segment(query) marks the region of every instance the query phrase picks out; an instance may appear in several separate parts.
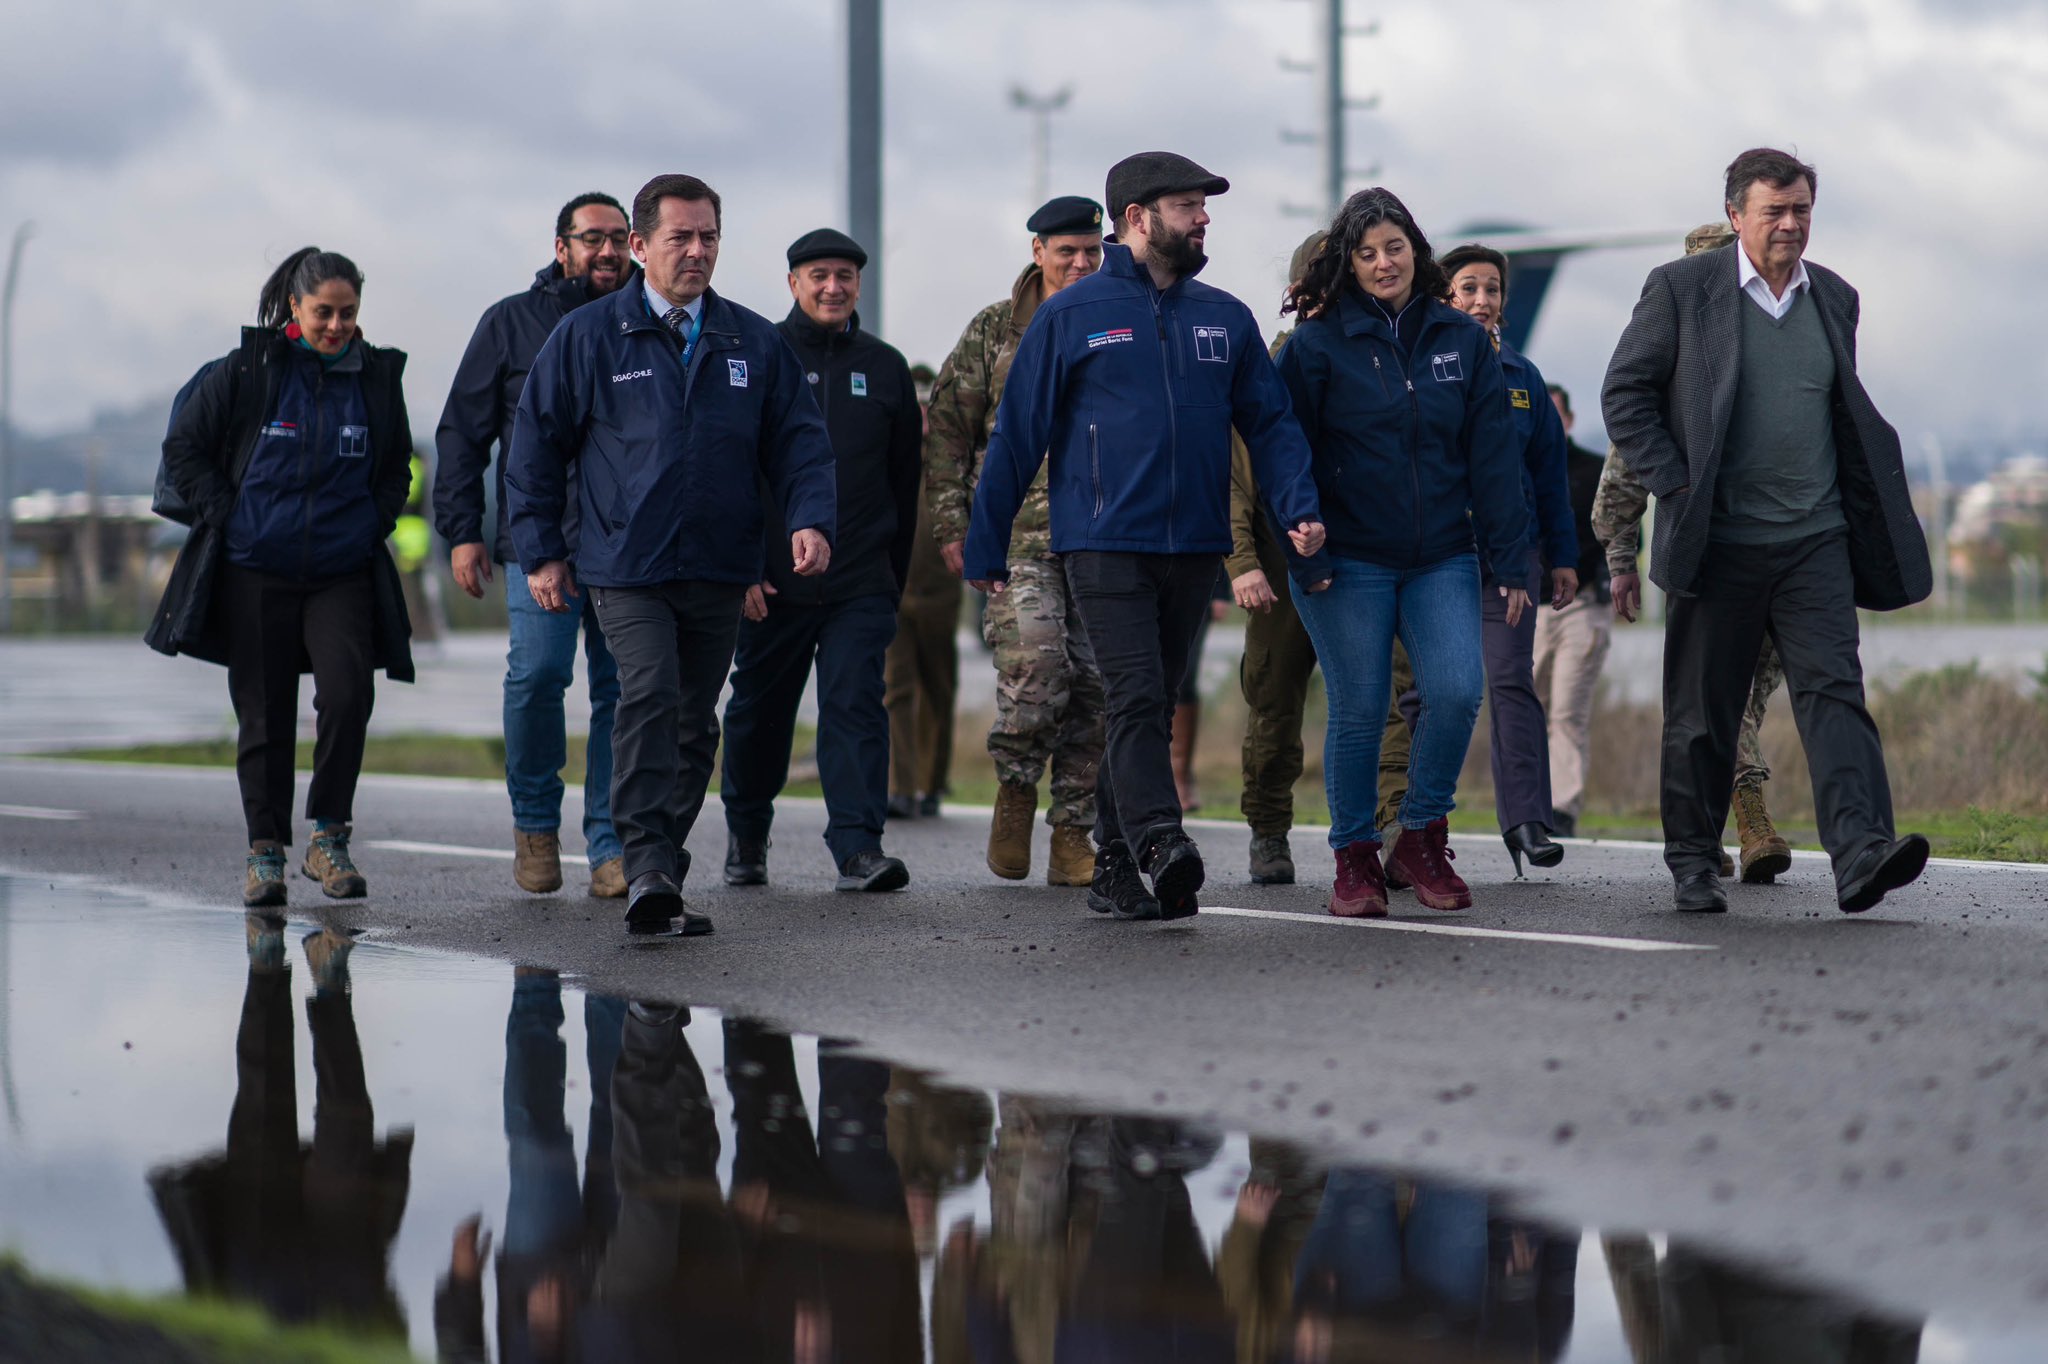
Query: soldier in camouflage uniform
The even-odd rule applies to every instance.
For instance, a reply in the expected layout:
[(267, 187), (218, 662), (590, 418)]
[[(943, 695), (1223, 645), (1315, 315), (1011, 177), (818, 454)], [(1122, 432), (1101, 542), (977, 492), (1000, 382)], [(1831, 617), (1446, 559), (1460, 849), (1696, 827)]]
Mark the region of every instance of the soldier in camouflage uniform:
[[(1785, 681), (1774, 642), (1765, 634), (1738, 738), (1738, 752), (1732, 804), (1737, 824), (1742, 882), (1765, 885), (1790, 867), (1790, 847), (1776, 831), (1766, 806), (1762, 788), (1771, 775), (1760, 744), (1760, 728), (1769, 700)], [(1622, 621), (1634, 621), (1641, 600), (1640, 569), (1641, 522), (1651, 499), (1647, 489), (1611, 447), (1599, 480), (1591, 517), (1594, 533), (1605, 549), (1612, 578), (1613, 608)], [(1725, 246), (1735, 238), (1726, 221), (1705, 224), (1686, 234), (1685, 253), (1691, 255)], [(1735, 866), (1724, 852), (1722, 876), (1734, 875)]]
[[(1093, 879), (1095, 795), (1105, 736), (1102, 682), (1058, 557), (1052, 554), (1046, 466), (1040, 468), (1012, 530), (1008, 590), (988, 597), (983, 630), (997, 671), (997, 714), (987, 742), (999, 782), (987, 853), (988, 866), (999, 878), (1022, 879), (1029, 874), (1038, 780), (1050, 765), (1052, 848), (1046, 879), (1053, 885), (1088, 886)], [(1026, 224), (1033, 235), (1033, 263), (1018, 277), (1010, 297), (986, 307), (971, 321), (940, 371), (931, 399), (924, 455), (926, 486), (933, 533), (949, 568), (958, 575), (971, 516), (972, 493), (1017, 345), (1042, 300), (1098, 268), (1102, 257), (1102, 212), (1094, 201), (1070, 195), (1047, 203)]]

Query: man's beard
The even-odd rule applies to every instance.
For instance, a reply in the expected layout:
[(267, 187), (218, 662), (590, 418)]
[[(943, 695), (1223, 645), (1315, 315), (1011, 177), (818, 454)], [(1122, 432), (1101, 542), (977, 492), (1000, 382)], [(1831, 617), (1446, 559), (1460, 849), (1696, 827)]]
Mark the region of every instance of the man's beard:
[(1148, 226), (1148, 256), (1178, 275), (1187, 276), (1198, 272), (1207, 261), (1202, 245), (1193, 240), (1191, 233), (1175, 235), (1166, 228), (1160, 214), (1155, 210), (1150, 212)]

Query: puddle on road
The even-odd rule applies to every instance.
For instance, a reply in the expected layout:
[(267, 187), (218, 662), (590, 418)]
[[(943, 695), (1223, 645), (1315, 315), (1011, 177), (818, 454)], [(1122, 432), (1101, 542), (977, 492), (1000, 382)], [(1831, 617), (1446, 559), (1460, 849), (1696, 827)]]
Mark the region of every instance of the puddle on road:
[(2021, 1361), (2048, 1355), (2048, 1334), (1978, 1338), (1769, 1281), (1683, 1242), (1522, 1221), (1488, 1191), (1419, 1182), (1379, 1168), (1325, 1166), (1286, 1145), (1164, 1119), (1103, 1116), (1044, 1099), (955, 1087), (822, 1041), (703, 1011), (586, 995), (548, 973), (408, 951), (38, 879), (0, 877), (0, 1247), (49, 1277), (139, 1291), (227, 1296), (291, 1322), (323, 1321), (449, 1359), (884, 1361), (1002, 1364), (1170, 1360), (1273, 1364), (1377, 1360), (1645, 1364), (1649, 1360)]

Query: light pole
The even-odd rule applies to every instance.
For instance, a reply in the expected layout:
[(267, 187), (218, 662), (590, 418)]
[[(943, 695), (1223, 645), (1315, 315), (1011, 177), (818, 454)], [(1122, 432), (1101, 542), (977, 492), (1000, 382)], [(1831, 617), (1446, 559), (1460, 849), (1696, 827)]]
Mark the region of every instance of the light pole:
[(1033, 173), (1031, 203), (1034, 209), (1050, 197), (1050, 132), (1051, 116), (1065, 108), (1071, 100), (1074, 88), (1066, 85), (1049, 94), (1035, 94), (1021, 85), (1014, 85), (1009, 93), (1012, 106), (1031, 114), (1033, 121)]
[(883, 331), (885, 243), (883, 239), (883, 27), (882, 0), (846, 0), (847, 156), (847, 229), (868, 252), (868, 263), (861, 274), (863, 317), (868, 329), (879, 334)]
[(13, 357), (13, 312), (23, 251), (33, 232), (33, 222), (25, 221), (17, 228), (12, 241), (4, 284), (0, 286), (0, 634), (11, 633), (13, 609), (11, 565), (12, 538), (12, 466), (13, 422), (11, 402), (11, 369)]

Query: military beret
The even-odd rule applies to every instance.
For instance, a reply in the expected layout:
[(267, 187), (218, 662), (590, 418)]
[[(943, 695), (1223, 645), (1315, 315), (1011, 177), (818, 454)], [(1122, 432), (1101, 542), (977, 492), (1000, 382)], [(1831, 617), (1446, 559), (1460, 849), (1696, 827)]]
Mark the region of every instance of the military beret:
[(1722, 221), (1703, 224), (1690, 231), (1684, 239), (1684, 250), (1688, 256), (1720, 248), (1735, 240), (1735, 233), (1728, 223)]
[(1116, 163), (1109, 171), (1106, 183), (1106, 200), (1112, 218), (1121, 222), (1123, 211), (1131, 204), (1145, 204), (1167, 194), (1198, 190), (1209, 195), (1223, 194), (1230, 187), (1227, 179), (1213, 174), (1186, 157), (1170, 152), (1152, 151), (1135, 154)]
[(804, 234), (791, 244), (787, 252), (788, 267), (793, 270), (801, 264), (818, 259), (844, 259), (853, 262), (856, 268), (864, 268), (868, 260), (867, 254), (860, 245), (844, 233), (828, 228), (820, 228)]
[(1038, 237), (1080, 233), (1100, 233), (1103, 229), (1103, 210), (1096, 202), (1085, 197), (1069, 195), (1055, 198), (1042, 205), (1027, 221), (1026, 228)]

